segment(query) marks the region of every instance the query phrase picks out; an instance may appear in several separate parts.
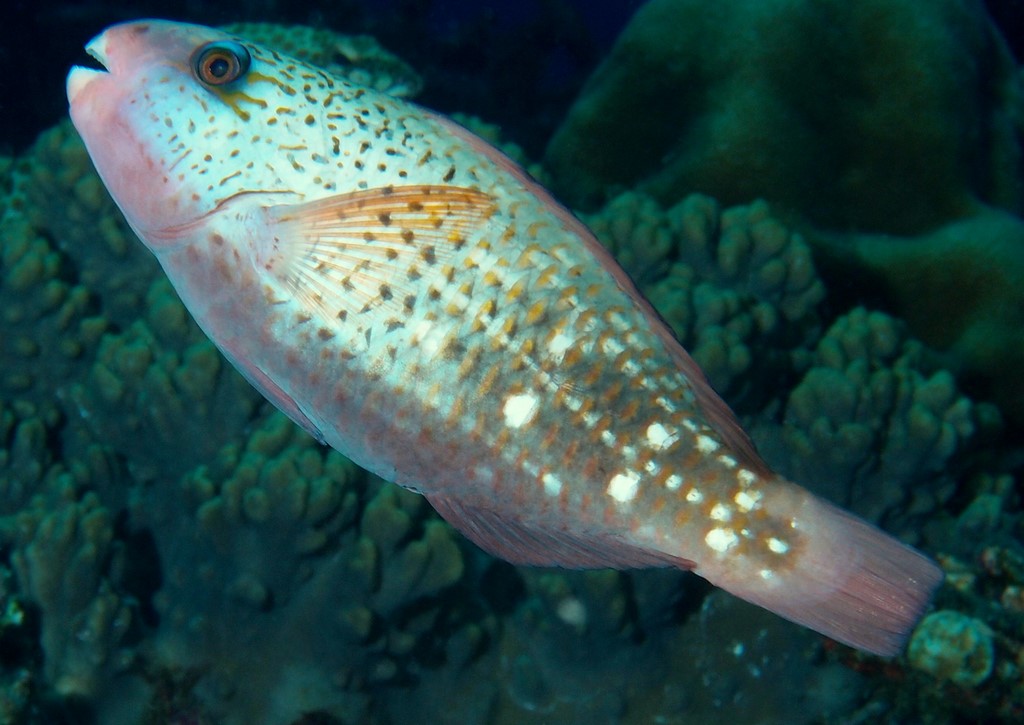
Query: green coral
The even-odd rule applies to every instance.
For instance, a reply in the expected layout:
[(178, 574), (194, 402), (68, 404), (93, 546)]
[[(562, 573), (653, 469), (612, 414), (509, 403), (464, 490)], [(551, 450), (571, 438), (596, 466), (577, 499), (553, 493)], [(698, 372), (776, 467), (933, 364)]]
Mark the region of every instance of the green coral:
[[(903, 325), (885, 314), (859, 308), (836, 320), (817, 346), (811, 368), (789, 394), (782, 423), (781, 437), (762, 429), (755, 438), (780, 461), (781, 472), (873, 520), (902, 511), (903, 515), (929, 513), (956, 489), (950, 466), (967, 451), (979, 432), (998, 425), (998, 417), (990, 406), (976, 405), (959, 390), (950, 372), (929, 365), (926, 349), (908, 336)], [(781, 441), (786, 451), (776, 450)]]
[[(226, 445), (210, 464), (196, 468), (165, 493), (139, 488), (131, 507), (133, 524), (153, 534), (164, 581), (153, 601), (161, 623), (143, 649), (143, 658), (160, 666), (199, 673), (195, 693), (206, 709), (231, 722), (289, 722), (306, 711), (329, 706), (358, 720), (369, 703), (367, 688), (407, 679), (430, 649), (444, 646), (444, 634), (454, 630), (451, 607), (439, 605), (444, 593), (462, 580), (464, 565), (454, 532), (434, 517), (423, 498), (389, 485), (369, 488), (364, 474), (336, 452), (322, 448), (281, 414), (274, 412), (241, 444)], [(162, 494), (167, 503), (154, 505)]]
[(991, 675), (995, 657), (992, 630), (981, 621), (956, 611), (942, 610), (930, 614), (921, 621), (913, 633), (908, 648), (907, 656), (912, 666), (942, 680), (948, 680), (961, 687), (968, 688), (980, 685)]
[(56, 693), (62, 696), (96, 696), (107, 679), (126, 669), (131, 663), (131, 653), (123, 644), (132, 621), (134, 605), (111, 584), (108, 573), (115, 565), (119, 546), (114, 542), (112, 517), (92, 492), (78, 499), (69, 489), (55, 504), (50, 498), (39, 496), (17, 516), (18, 537), (11, 559), (20, 592), (41, 609), (41, 644), (46, 656), (45, 677)]
[[(261, 398), (223, 358), (193, 322), (163, 276), (151, 284), (146, 296), (146, 314), (122, 331), (102, 336), (93, 361), (81, 382), (69, 384), (65, 396), (78, 418), (77, 431), (83, 441), (104, 441), (124, 456), (138, 481), (163, 477), (176, 478), (192, 467), (211, 458), (221, 445), (237, 436), (254, 415)], [(77, 437), (70, 445), (83, 444)]]

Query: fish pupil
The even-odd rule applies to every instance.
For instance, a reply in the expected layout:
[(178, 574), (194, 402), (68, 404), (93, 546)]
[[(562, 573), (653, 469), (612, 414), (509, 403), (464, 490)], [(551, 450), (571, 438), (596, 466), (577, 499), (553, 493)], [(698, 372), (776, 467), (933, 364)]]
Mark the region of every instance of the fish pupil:
[(213, 58), (208, 67), (208, 71), (210, 75), (216, 78), (221, 79), (229, 72), (231, 65), (227, 60), (221, 57)]

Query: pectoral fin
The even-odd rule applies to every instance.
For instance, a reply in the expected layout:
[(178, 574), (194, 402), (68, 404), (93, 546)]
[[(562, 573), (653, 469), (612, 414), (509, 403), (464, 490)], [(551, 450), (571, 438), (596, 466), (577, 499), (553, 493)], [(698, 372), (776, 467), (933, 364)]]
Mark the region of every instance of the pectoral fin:
[(271, 235), (261, 243), (259, 262), (310, 310), (319, 310), (327, 320), (382, 307), (399, 317), (425, 291), (431, 279), (441, 279), (446, 268), (471, 237), (479, 233), (494, 213), (495, 206), (488, 194), (466, 187), (414, 185), (382, 187), (342, 194), (304, 204), (277, 206), (265, 210)]

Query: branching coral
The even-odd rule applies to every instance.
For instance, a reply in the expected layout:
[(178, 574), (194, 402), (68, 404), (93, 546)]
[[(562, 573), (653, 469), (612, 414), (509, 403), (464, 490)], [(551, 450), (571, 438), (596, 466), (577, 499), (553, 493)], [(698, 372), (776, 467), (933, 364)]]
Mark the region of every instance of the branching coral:
[[(158, 476), (172, 481), (193, 466), (210, 459), (224, 443), (234, 439), (253, 416), (261, 398), (224, 359), (190, 319), (165, 278), (154, 281), (146, 296), (146, 319), (137, 320), (122, 332), (103, 335), (88, 373), (81, 382), (70, 385), (63, 396), (70, 411), (78, 420), (77, 427), (85, 441), (101, 440), (123, 455), (137, 480), (150, 480)], [(82, 445), (76, 438), (71, 445)]]
[(133, 618), (133, 604), (111, 584), (108, 572), (117, 565), (118, 547), (114, 542), (112, 517), (92, 492), (78, 498), (70, 487), (55, 502), (52, 496), (37, 496), (29, 507), (17, 515), (18, 539), (11, 557), (20, 592), (41, 609), (41, 642), (45, 657), (45, 676), (56, 693), (62, 696), (95, 696), (109, 678), (130, 665), (130, 651), (122, 647)]
[(875, 521), (886, 519), (891, 527), (908, 517), (929, 513), (955, 489), (954, 460), (967, 449), (979, 430), (998, 425), (998, 417), (989, 406), (977, 406), (959, 391), (951, 374), (943, 370), (930, 371), (924, 348), (906, 334), (904, 326), (887, 315), (858, 308), (835, 322), (817, 346), (812, 367), (789, 395), (779, 439), (770, 428), (760, 430), (756, 436), (784, 473)]
[(161, 623), (144, 649), (144, 658), (159, 666), (201, 672), (196, 692), (212, 712), (221, 712), (228, 722), (290, 722), (306, 711), (327, 707), (344, 716), (360, 717), (373, 687), (409, 679), (456, 628), (458, 607), (440, 606), (440, 596), (462, 578), (463, 562), (453, 531), (432, 516), (422, 498), (389, 486), (369, 491), (364, 475), (337, 453), (321, 448), (282, 415), (275, 412), (249, 438), (244, 447), (227, 445), (210, 465), (197, 468), (163, 493), (166, 503), (155, 506), (156, 490), (139, 489), (132, 510), (132, 523), (152, 533), (164, 581), (153, 602)]

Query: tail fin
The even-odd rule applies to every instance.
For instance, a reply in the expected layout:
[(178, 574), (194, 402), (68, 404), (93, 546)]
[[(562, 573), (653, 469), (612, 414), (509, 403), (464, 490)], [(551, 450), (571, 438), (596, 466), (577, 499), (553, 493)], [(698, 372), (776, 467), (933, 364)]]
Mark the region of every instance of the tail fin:
[(872, 525), (826, 502), (805, 493), (806, 499), (797, 520), (805, 542), (792, 566), (764, 586), (753, 577), (716, 583), (740, 597), (845, 644), (883, 656), (893, 656), (900, 652), (943, 578), (942, 570), (928, 558)]

